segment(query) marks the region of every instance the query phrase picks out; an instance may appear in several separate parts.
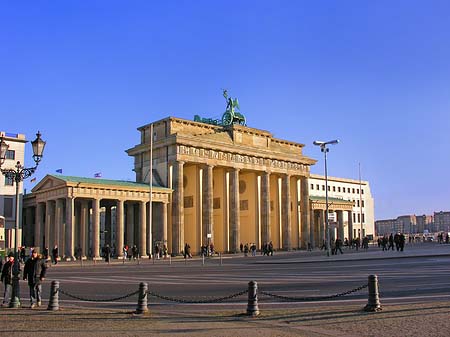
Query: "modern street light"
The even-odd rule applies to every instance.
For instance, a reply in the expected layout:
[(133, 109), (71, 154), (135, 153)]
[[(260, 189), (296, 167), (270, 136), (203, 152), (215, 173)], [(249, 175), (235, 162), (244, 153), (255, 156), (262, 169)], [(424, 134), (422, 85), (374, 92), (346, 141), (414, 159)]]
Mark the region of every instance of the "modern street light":
[(328, 216), (329, 218), (328, 201), (328, 184), (327, 163), (327, 152), (329, 152), (329, 147), (328, 149), (327, 145), (334, 145), (339, 143), (339, 140), (332, 140), (327, 142), (319, 141), (314, 141), (313, 144), (317, 146), (320, 146), (321, 150), (324, 154), (325, 172), (325, 177), (326, 211), (326, 216), (325, 214), (326, 224), (327, 238), (326, 240), (327, 256), (330, 256), (330, 230), (329, 221)]
[[(15, 256), (13, 270), (13, 279), (11, 300), (9, 304), (9, 308), (16, 308), (20, 307), (20, 290), (19, 286), (20, 272), (18, 245), (19, 217), (20, 219), (19, 196), (19, 186), (22, 181), (30, 176), (34, 173), (42, 158), (44, 149), (46, 142), (42, 140), (40, 132), (38, 131), (36, 139), (32, 142), (33, 156), (36, 166), (29, 168), (25, 168), (18, 160), (14, 169), (1, 169), (2, 174), (7, 178), (15, 182), (16, 186), (16, 207), (15, 230), (15, 250), (14, 254)], [(3, 137), (0, 137), (0, 166), (4, 162), (9, 145), (4, 142)]]

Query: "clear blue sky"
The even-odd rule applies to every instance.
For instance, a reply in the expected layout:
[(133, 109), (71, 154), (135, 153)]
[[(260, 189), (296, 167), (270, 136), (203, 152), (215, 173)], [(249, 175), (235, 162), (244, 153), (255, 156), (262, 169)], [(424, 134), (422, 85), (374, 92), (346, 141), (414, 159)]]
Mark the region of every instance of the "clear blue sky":
[[(276, 137), (306, 144), (304, 154), (319, 160), (311, 172), (323, 175), (323, 158), (318, 148), (312, 145), (313, 140), (341, 139), (341, 143), (329, 151), (329, 175), (358, 179), (358, 163), (361, 163), (362, 179), (370, 181), (375, 203), (376, 220), (406, 214), (430, 214), (434, 211), (449, 210), (450, 126), (450, 1), (361, 1), (117, 1), (1, 1), (0, 9), (0, 130), (25, 134), (31, 141), (39, 129), (47, 143), (44, 158), (36, 175), (37, 180), (61, 167), (64, 174), (92, 177), (97, 172), (102, 172), (104, 178), (134, 180), (133, 161), (124, 151), (139, 143), (138, 127), (168, 116), (190, 119), (196, 114), (208, 117), (220, 117), (225, 109), (221, 88), (227, 88), (232, 97), (238, 97), (249, 126), (271, 131)], [(31, 165), (31, 147), (27, 144), (27, 164)]]

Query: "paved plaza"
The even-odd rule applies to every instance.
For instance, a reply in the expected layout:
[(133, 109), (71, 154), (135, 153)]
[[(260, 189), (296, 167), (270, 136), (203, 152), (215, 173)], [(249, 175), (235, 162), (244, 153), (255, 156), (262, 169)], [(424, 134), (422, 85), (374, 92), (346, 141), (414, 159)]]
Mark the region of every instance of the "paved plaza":
[[(409, 247), (403, 252), (384, 252), (373, 246), (366, 252), (346, 251), (341, 255), (327, 257), (323, 251), (278, 253), (273, 257), (260, 256), (246, 257), (239, 255), (224, 256), (221, 264), (219, 258), (207, 259), (203, 262), (199, 257), (187, 260), (175, 257), (170, 265), (168, 260), (131, 262), (95, 263), (64, 262), (50, 268), (44, 287), (44, 298), (47, 299), (51, 280), (59, 280), (61, 288), (69, 293), (99, 301), (87, 302), (60, 294), (60, 310), (55, 312), (46, 310), (47, 300), (39, 310), (0, 308), (4, 322), (0, 330), (0, 336), (15, 330), (14, 336), (27, 336), (31, 330), (34, 336), (59, 336), (63, 333), (69, 336), (237, 336), (448, 336), (448, 316), (450, 305), (450, 245), (421, 244)], [(253, 318), (245, 316), (247, 301), (246, 295), (220, 303), (175, 303), (148, 296), (149, 313), (141, 316), (133, 314), (137, 306), (137, 296), (111, 302), (101, 301), (137, 290), (140, 281), (148, 283), (150, 291), (167, 296), (186, 300), (222, 297), (246, 289), (249, 280), (257, 280), (259, 289), (288, 297), (310, 297), (334, 294), (354, 288), (366, 282), (369, 274), (377, 274), (380, 281), (380, 298), (383, 310), (374, 314), (362, 311), (368, 300), (367, 289), (336, 299), (311, 302), (294, 301), (288, 302), (259, 295), (260, 316)], [(28, 306), (27, 285), (21, 282), (22, 306)]]

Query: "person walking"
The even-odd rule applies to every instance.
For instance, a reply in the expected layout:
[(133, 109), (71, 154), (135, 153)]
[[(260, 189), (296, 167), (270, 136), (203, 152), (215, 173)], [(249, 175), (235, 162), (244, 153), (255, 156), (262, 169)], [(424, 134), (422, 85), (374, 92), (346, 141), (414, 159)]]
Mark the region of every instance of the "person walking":
[(3, 282), (4, 286), (4, 298), (1, 306), (7, 306), (11, 298), (12, 292), (13, 269), (14, 261), (14, 253), (10, 252), (8, 255), (8, 259), (7, 261), (3, 266), (1, 274), (1, 282)]
[(41, 306), (41, 299), (42, 287), (41, 283), (45, 278), (47, 267), (45, 263), (38, 254), (36, 250), (33, 250), (32, 255), (26, 262), (24, 269), (23, 280), (28, 280), (28, 284), (30, 292), (30, 300), (31, 304), (30, 307), (33, 308)]
[(59, 255), (58, 251), (58, 247), (56, 244), (52, 250), (52, 257), (53, 261), (52, 262), (56, 265), (58, 261), (58, 255)]

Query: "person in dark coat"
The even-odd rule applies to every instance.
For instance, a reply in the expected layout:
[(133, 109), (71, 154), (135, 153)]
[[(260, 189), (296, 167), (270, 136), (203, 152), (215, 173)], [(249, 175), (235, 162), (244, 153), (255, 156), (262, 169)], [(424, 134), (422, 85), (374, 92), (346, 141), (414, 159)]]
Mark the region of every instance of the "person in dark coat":
[(33, 308), (41, 306), (41, 297), (42, 289), (41, 282), (44, 281), (47, 268), (45, 263), (38, 254), (36, 250), (32, 250), (32, 256), (26, 261), (24, 269), (23, 279), (28, 280), (28, 284), (30, 292), (30, 296), (31, 308)]
[(4, 298), (2, 303), (2, 307), (8, 305), (10, 298), (11, 300), (12, 290), (13, 271), (14, 259), (14, 255), (11, 251), (8, 255), (8, 259), (7, 261), (3, 266), (1, 274), (1, 282), (3, 282), (4, 286)]
[(52, 250), (52, 255), (53, 263), (56, 265), (58, 261), (58, 247), (56, 244)]

